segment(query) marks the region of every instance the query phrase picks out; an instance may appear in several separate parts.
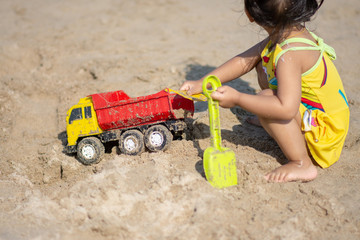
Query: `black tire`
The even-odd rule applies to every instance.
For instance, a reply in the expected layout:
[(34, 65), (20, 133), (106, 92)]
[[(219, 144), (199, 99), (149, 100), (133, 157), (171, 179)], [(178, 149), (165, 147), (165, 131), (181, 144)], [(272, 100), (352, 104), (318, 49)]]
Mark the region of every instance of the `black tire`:
[(100, 162), (101, 158), (105, 151), (104, 145), (101, 142), (98, 138), (94, 137), (87, 137), (89, 138), (85, 138), (80, 141), (77, 147), (77, 157), (79, 161), (85, 165), (89, 165), (94, 164)]
[(154, 125), (146, 130), (145, 135), (144, 133), (145, 144), (148, 150), (153, 152), (162, 151), (166, 150), (170, 145), (174, 136), (171, 133), (165, 126), (161, 125)]
[(127, 155), (137, 155), (141, 154), (144, 150), (144, 137), (142, 133), (138, 130), (129, 130), (127, 131), (121, 135), (119, 142), (119, 148), (121, 152)]

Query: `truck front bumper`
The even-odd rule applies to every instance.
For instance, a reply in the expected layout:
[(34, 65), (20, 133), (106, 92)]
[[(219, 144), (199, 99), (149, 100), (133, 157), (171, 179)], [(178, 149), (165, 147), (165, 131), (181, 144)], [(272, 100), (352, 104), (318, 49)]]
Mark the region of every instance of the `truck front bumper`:
[(77, 149), (76, 150), (76, 145), (71, 145), (73, 146), (65, 146), (64, 151), (65, 149), (65, 152), (69, 154), (72, 153), (76, 153)]

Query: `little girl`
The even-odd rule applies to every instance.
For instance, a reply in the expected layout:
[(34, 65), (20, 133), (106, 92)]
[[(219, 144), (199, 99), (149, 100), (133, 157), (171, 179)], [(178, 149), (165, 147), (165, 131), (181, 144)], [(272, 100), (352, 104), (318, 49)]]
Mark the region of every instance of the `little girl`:
[[(305, 181), (311, 181), (317, 177), (317, 170), (312, 161), (313, 159), (320, 167), (327, 168), (338, 160), (348, 131), (349, 121), (349, 108), (342, 82), (332, 61), (336, 58), (334, 50), (325, 44), (323, 40), (305, 28), (305, 22), (309, 21), (324, 1), (310, 0), (245, 0), (245, 13), (250, 21), (260, 25), (270, 36), (246, 51), (234, 57), (207, 75), (216, 75), (223, 84), (239, 77), (255, 68), (258, 74), (258, 82), (262, 91), (255, 95), (242, 93), (228, 86), (222, 86), (212, 93), (212, 98), (219, 101), (220, 106), (227, 108), (238, 106), (256, 115), (259, 123), (277, 142), (289, 162), (265, 175), (265, 179), (272, 182)], [(186, 81), (180, 89), (186, 90), (188, 94), (195, 94), (201, 92), (203, 78), (196, 81)]]

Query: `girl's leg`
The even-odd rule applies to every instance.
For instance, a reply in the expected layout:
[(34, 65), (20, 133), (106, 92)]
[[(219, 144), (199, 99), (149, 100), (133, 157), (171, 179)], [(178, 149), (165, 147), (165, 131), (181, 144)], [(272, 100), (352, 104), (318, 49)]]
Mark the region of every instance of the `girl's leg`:
[[(260, 90), (269, 89), (266, 73), (265, 72), (262, 65), (262, 63), (261, 61), (257, 64), (256, 69), (258, 80), (259, 87), (262, 89)], [(261, 124), (257, 116), (251, 116), (246, 119), (246, 121), (249, 123), (256, 126), (260, 126), (261, 128)]]
[[(305, 181), (309, 181), (315, 179), (317, 176), (317, 169), (313, 164), (308, 152), (304, 136), (301, 131), (301, 117), (299, 112), (295, 119), (287, 120), (272, 120), (263, 118), (259, 118), (260, 121), (265, 130), (275, 139), (284, 154), (289, 161), (290, 162), (274, 170), (266, 175), (265, 177), (268, 181), (275, 182), (284, 182), (300, 180)], [(272, 90), (264, 90), (259, 94), (274, 94)]]
[(258, 79), (258, 83), (261, 89), (261, 90), (268, 89), (269, 89), (269, 87), (267, 77), (262, 65), (262, 63), (261, 61), (257, 64), (256, 69)]

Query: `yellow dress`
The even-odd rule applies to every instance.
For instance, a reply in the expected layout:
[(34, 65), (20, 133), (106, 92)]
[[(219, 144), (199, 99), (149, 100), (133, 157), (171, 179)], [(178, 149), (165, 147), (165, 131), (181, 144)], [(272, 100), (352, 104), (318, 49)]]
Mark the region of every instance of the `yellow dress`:
[[(270, 89), (277, 89), (276, 69), (277, 63), (281, 56), (289, 51), (313, 50), (321, 52), (320, 56), (316, 64), (306, 72), (302, 74), (302, 78), (301, 85), (302, 89), (301, 102), (299, 109), (302, 117), (302, 129), (305, 133), (305, 138), (309, 149), (314, 159), (321, 167), (326, 168), (332, 165), (339, 159), (348, 130), (350, 113), (347, 99), (341, 79), (332, 61), (335, 60), (336, 56), (334, 49), (329, 46), (319, 37), (311, 33), (317, 43), (303, 38), (291, 38), (277, 45), (270, 50), (272, 44), (270, 41), (261, 54), (263, 68), (267, 75)], [(283, 46), (292, 43), (303, 43), (307, 45), (303, 47), (290, 47), (284, 50)]]

